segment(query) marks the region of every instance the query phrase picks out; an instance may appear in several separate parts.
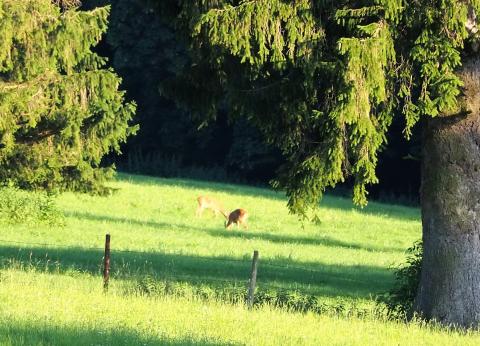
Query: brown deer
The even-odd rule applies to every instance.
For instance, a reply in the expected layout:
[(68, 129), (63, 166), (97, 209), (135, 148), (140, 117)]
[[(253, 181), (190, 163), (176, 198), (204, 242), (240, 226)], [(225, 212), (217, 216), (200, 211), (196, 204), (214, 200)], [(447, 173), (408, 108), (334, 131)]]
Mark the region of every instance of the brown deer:
[(215, 215), (215, 217), (220, 213), (226, 217), (227, 219), (227, 216), (223, 210), (223, 208), (221, 204), (215, 200), (207, 196), (200, 196), (197, 198), (198, 206), (196, 212), (196, 216), (198, 217), (202, 215), (205, 209), (209, 209), (213, 211)]
[(242, 225), (247, 230), (248, 226), (246, 222), (248, 217), (248, 212), (244, 209), (239, 208), (231, 212), (228, 216), (224, 214), (227, 220), (225, 224), (225, 228), (228, 229), (230, 228), (232, 224), (236, 224), (237, 226)]

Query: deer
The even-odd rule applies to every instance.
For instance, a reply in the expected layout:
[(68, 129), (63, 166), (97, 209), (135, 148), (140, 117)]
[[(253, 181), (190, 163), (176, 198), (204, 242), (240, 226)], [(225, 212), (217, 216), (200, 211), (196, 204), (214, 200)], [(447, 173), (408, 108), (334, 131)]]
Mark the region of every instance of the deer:
[(207, 196), (200, 196), (197, 198), (198, 206), (196, 212), (196, 217), (200, 217), (205, 209), (211, 209), (214, 213), (216, 218), (219, 213), (220, 213), (226, 217), (227, 218), (226, 214), (223, 210), (223, 208), (221, 204), (212, 198), (211, 198)]
[(244, 209), (239, 208), (241, 209), (236, 209), (229, 214), (228, 216), (224, 213), (222, 214), (226, 217), (227, 221), (225, 223), (225, 228), (229, 230), (232, 225), (232, 224), (236, 224), (238, 228), (241, 224), (245, 229), (248, 229), (248, 226), (246, 222), (248, 217), (248, 212)]

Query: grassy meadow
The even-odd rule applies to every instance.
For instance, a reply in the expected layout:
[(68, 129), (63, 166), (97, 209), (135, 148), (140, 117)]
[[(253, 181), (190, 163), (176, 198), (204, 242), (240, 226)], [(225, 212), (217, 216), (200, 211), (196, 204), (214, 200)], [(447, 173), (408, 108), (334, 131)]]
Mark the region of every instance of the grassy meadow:
[[(63, 193), (55, 200), (66, 219), (63, 227), (40, 224), (1, 224), (0, 236), (0, 345), (70, 345), (74, 344), (117, 345), (189, 345), (393, 345), (429, 345), (479, 344), (480, 336), (477, 332), (462, 332), (414, 323), (406, 324), (391, 322), (367, 313), (363, 315), (302, 313), (263, 305), (249, 311), (242, 302), (225, 302), (213, 293), (228, 289), (243, 290), (247, 284), (253, 251), (258, 250), (260, 254), (257, 282), (259, 291), (287, 292), (314, 296), (329, 306), (352, 307), (368, 311), (375, 309), (374, 297), (392, 287), (393, 277), (390, 267), (404, 261), (404, 251), (421, 235), (420, 218), (418, 209), (373, 203), (363, 210), (353, 207), (349, 199), (326, 196), (319, 212), (320, 222), (301, 224), (296, 217), (287, 213), (285, 197), (269, 190), (245, 186), (123, 175), (110, 185), (118, 190), (112, 196), (102, 197), (71, 193)], [(241, 207), (249, 210), (249, 229), (224, 230), (222, 218), (205, 211), (201, 218), (195, 217), (196, 196), (206, 194), (222, 202), (227, 211)], [(111, 277), (109, 291), (104, 294), (101, 273), (105, 233), (111, 234)]]

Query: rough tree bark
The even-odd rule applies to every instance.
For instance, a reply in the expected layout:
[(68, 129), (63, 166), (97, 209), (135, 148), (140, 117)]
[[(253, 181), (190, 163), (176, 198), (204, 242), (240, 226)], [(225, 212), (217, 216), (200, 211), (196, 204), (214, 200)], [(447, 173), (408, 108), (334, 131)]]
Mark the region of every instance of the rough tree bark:
[(421, 196), (424, 251), (420, 284), (414, 306), (415, 311), (419, 313), (425, 318), (447, 324), (469, 327), (478, 325), (480, 321), (480, 60), (466, 62), (459, 74), (464, 84), (463, 94), (460, 98), (460, 110), (453, 113), (427, 120), (423, 135), (423, 151)]

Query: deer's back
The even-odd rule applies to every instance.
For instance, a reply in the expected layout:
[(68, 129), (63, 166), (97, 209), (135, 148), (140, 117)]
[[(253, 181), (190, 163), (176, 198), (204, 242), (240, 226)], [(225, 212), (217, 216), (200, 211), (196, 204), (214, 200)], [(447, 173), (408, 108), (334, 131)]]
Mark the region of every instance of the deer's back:
[(207, 196), (199, 196), (197, 199), (199, 205), (205, 206), (206, 207), (213, 206), (217, 206), (220, 204), (215, 200)]
[(233, 211), (232, 211), (229, 216), (229, 220), (230, 220), (233, 222), (246, 220), (248, 216), (248, 212), (244, 209), (237, 209)]

